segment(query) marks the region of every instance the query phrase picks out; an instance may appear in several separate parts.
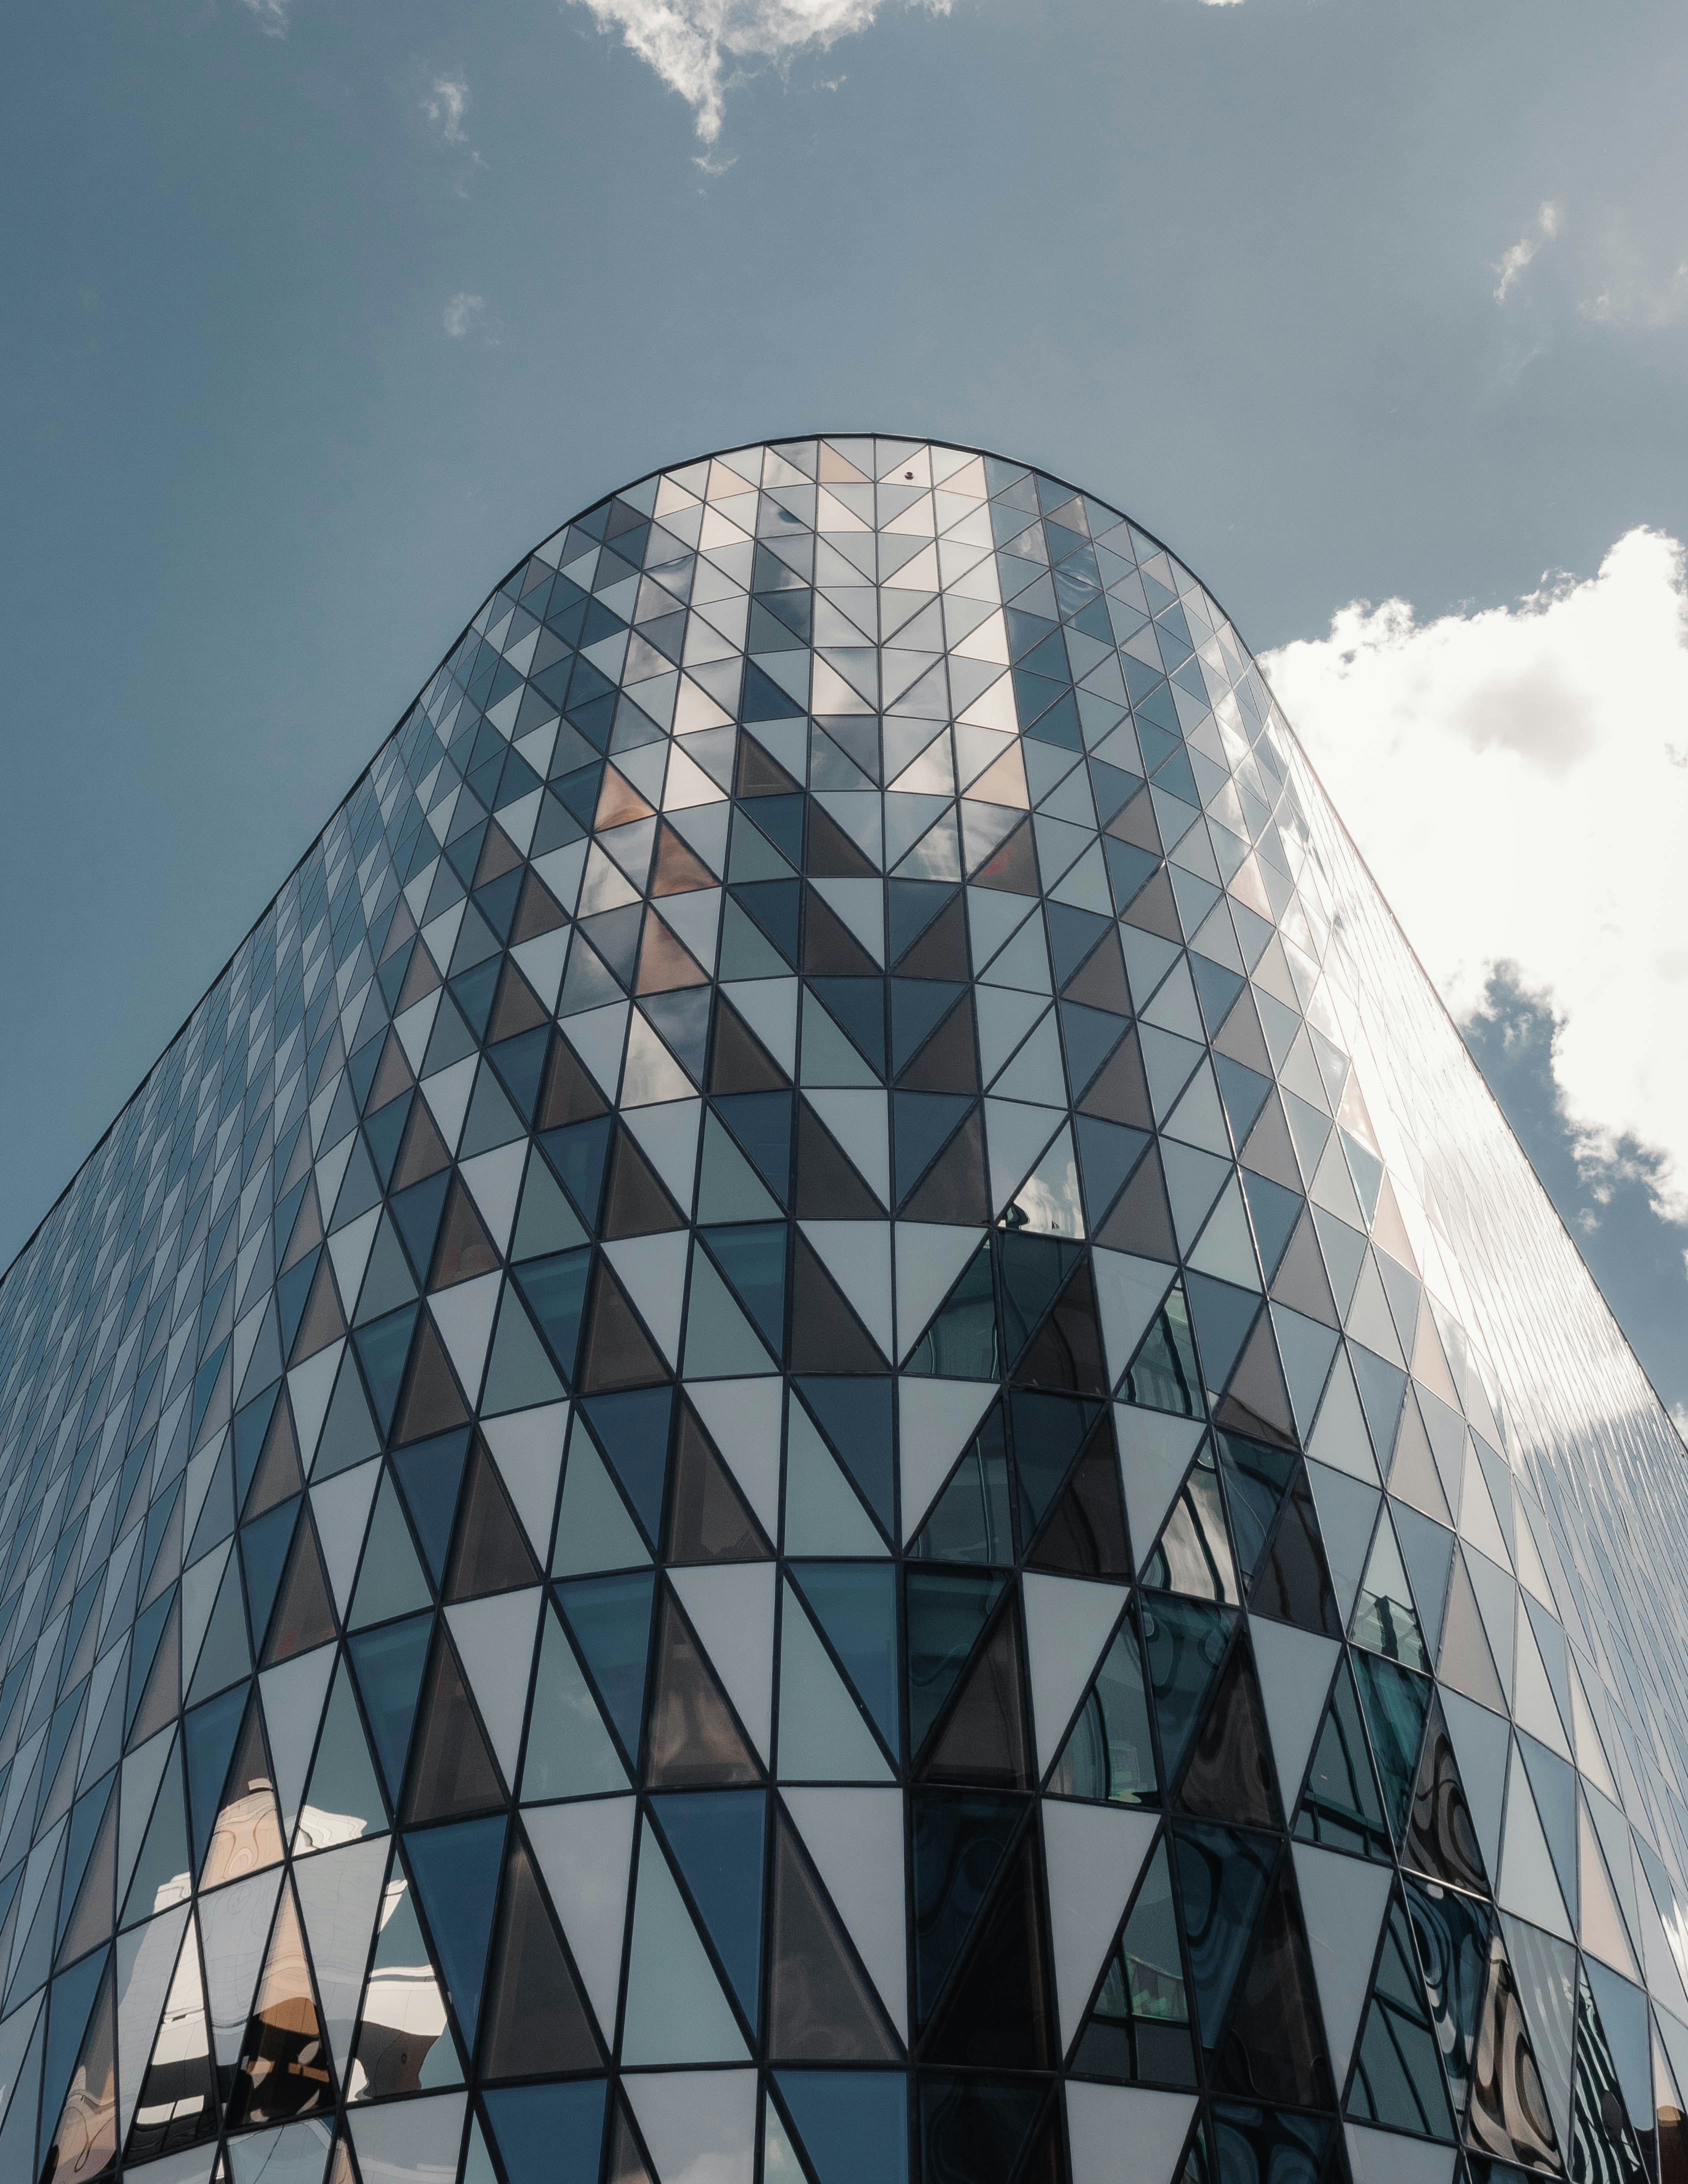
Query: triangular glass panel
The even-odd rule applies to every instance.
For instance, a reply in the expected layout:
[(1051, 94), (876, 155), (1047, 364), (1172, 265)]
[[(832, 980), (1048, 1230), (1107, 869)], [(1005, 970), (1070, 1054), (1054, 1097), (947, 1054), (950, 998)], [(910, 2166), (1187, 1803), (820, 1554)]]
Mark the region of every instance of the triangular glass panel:
[(1359, 1651), (1352, 1656), (1358, 1689), (1393, 1834), (1398, 1841), (1418, 1772), (1418, 1758), (1425, 1717), (1433, 1689), (1428, 1679), (1412, 1673), (1381, 1656)]
[(226, 2114), (229, 2127), (281, 2123), (332, 2109), (335, 2092), (334, 2078), (293, 1888), (284, 1881), (266, 1958), (236, 2067)]
[(431, 1590), (402, 1507), (398, 1490), (390, 1473), (384, 1474), (364, 1546), (362, 1568), (350, 1605), (348, 1626), (354, 1630), (399, 1615), (411, 1613), (431, 1604)]
[(1004, 1586), (1000, 1576), (953, 1570), (911, 1570), (905, 1586), (906, 1652), (911, 1748), (920, 1749), (966, 1664)]
[(475, 1714), (454, 1651), (442, 1624), (437, 1635), (432, 1660), (419, 1709), (404, 1818), (410, 1823), (454, 1819), (503, 1802), (504, 1792), (498, 1769)]
[(768, 1796), (760, 1790), (716, 1791), (663, 1794), (652, 1807), (740, 2004), (752, 2024), (758, 2020), (761, 1959), (761, 1914)]
[(218, 2109), (197, 1927), (191, 1919), (186, 1927), (150, 2061), (140, 2085), (126, 2150), (128, 2162), (136, 2165), (216, 2136)]
[[(276, 1406), (246, 1495), (241, 1516), (248, 1523), (301, 1491), (304, 1483), (291, 1406), (284, 1393)], [(242, 1467), (237, 1460), (237, 1485)]]
[(674, 1598), (665, 1588), (660, 1611), (655, 1657), (655, 1685), (649, 1724), (648, 1780), (653, 1787), (682, 1788), (748, 1784), (759, 1779), (760, 1770), (720, 1688)]
[(443, 1597), (454, 1601), (537, 1583), (540, 1574), (493, 1462), (478, 1435), (472, 1440)]
[(347, 2075), (347, 2098), (352, 2103), (407, 2092), (431, 2091), (461, 2083), (461, 2073), (446, 2008), (444, 1986), (422, 1933), (408, 1877), (395, 1857), (382, 1903), (373, 1960), (358, 2020)]
[(1202, 1816), (1262, 1826), (1282, 1825), (1269, 1738), (1259, 1687), (1246, 1641), (1240, 1635), (1219, 1674), (1201, 1727), (1191, 1744), (1178, 1798), (1186, 1811)]
[(1147, 1697), (1134, 1622), (1128, 1616), (1116, 1632), (1046, 1784), (1049, 1794), (1139, 1806), (1160, 1802)]
[(1453, 1890), (1408, 1879), (1403, 1889), (1426, 2000), (1441, 2056), (1457, 2126), (1463, 2120), (1476, 2062), (1476, 2046), (1487, 1970), (1492, 1914), (1486, 1904)]
[(1188, 1311), (1181, 1284), (1175, 1281), (1142, 1340), (1128, 1371), (1120, 1394), (1126, 1402), (1188, 1418), (1204, 1415), (1201, 1375), (1190, 1334)]
[(1297, 1464), (1294, 1483), (1285, 1498), (1273, 1535), (1251, 1592), (1249, 1603), (1255, 1611), (1332, 1637), (1340, 1634), (1340, 1618), (1319, 1530), (1316, 1508), (1304, 1467)]
[(1173, 1874), (1187, 1945), (1196, 2027), (1201, 2044), (1211, 2051), (1221, 2036), (1236, 1981), (1278, 1858), (1278, 1846), (1267, 1839), (1216, 1826), (1185, 1825), (1173, 1834)]
[(1031, 1543), (1027, 1557), (1032, 1566), (1084, 1577), (1129, 1576), (1130, 1554), (1111, 1422), (1105, 1415), (1094, 1429)]
[(446, 1992), (467, 2048), (474, 2048), (506, 1834), (505, 1819), (499, 1815), (412, 1834), (405, 1839), (404, 1852), (445, 1980)]
[(1385, 1655), (1412, 1669), (1428, 1670), (1430, 1663), (1392, 1524), (1386, 1510), (1379, 1524), (1351, 1622), (1350, 1634), (1355, 1643)]
[(294, 1848), (300, 1853), (380, 1832), (386, 1826), (386, 1811), (346, 1665), (343, 1662), (337, 1672), (323, 1719), (315, 1758), (298, 1815)]
[(480, 2066), (483, 2077), (495, 2079), (599, 2069), (603, 2054), (579, 1986), (543, 1897), (526, 1847), (518, 1836), (510, 1845), (505, 1868), (504, 1892), (486, 2003)]
[(973, 1783), (1003, 1788), (1031, 1786), (1032, 1747), (1023, 1697), (1024, 1672), (1017, 1618), (1011, 1593), (1001, 1604), (930, 1736), (918, 1766), (922, 1780)]
[(1295, 1829), (1298, 1837), (1386, 1862), (1391, 1847), (1389, 1825), (1373, 1765), (1358, 1696), (1346, 1658), (1340, 1663), (1315, 1747)]
[(626, 1502), (582, 1420), (577, 1415), (570, 1434), (562, 1496), (559, 1510), (550, 1574), (561, 1578), (649, 1563), (650, 1556)]
[(465, 1424), (469, 1416), (445, 1351), (431, 1317), (424, 1317), (420, 1324), (405, 1390), (392, 1428), (393, 1441), (400, 1445), (443, 1435)]
[(1404, 1907), (1398, 1896), (1391, 1905), (1384, 1930), (1367, 2008), (1358, 2040), (1345, 2104), (1350, 2117), (1429, 2138), (1450, 2142), (1454, 2135), (1438, 2052)]
[(260, 1712), (254, 1691), (226, 1776), (200, 1875), (201, 1887), (208, 1888), (277, 1863), (283, 1851), (280, 1811), (272, 1782)]
[(1574, 2180), (1602, 2180), (1602, 2184), (1641, 2184), (1646, 2171), (1626, 2109), (1623, 2088), (1610, 2044), (1596, 2005), (1586, 1969), (1581, 1970), (1579, 1980), (1570, 2165)]
[(801, 1846), (796, 1832), (783, 1813), (777, 1815), (769, 1958), (769, 2047), (775, 2060), (892, 2062), (899, 2050), (869, 1981)]
[(606, 1391), (643, 1386), (666, 1379), (668, 1368), (641, 1325), (631, 1303), (605, 1259), (598, 1263), (587, 1320), (578, 1384), (588, 1391)]
[(1154, 1549), (1143, 1564), (1142, 1581), (1147, 1586), (1237, 1605), (1241, 1596), (1228, 1534), (1217, 1468), (1211, 1451), (1205, 1442), (1177, 1494)]
[[(94, 2178), (109, 2171), (118, 2154), (117, 2016), (113, 1970), (109, 1964), (103, 1970), (62, 2097), (63, 2105), (48, 2142), (42, 2170), (42, 2184), (67, 2184), (70, 2178)], [(48, 2107), (59, 2099), (64, 2065), (54, 2054), (54, 2039), (48, 2040), (46, 2096)], [(66, 1988), (100, 1966), (97, 1958), (88, 1966), (63, 1976), (55, 1989), (58, 2016), (71, 2001)], [(26, 2120), (33, 2114), (32, 2099), (19, 2114)], [(77, 2014), (72, 2004), (70, 2013), (73, 2023)]]
[(1193, 2041), (1166, 1841), (1162, 1840), (1145, 1866), (1117, 1939), (1110, 1952), (1101, 1985), (1074, 2053), (1073, 2067), (1080, 2075), (1123, 2082), (1137, 2081), (1193, 2090), (1196, 2082)]
[(393, 1467), (436, 1586), (442, 1581), (452, 1535), (470, 1435), (462, 1429), (435, 1437), (403, 1451), (393, 1458)]
[(795, 1243), (790, 1315), (792, 1369), (799, 1373), (824, 1375), (885, 1373), (887, 1362), (805, 1237), (799, 1232)]
[(899, 1743), (895, 1579), (890, 1566), (882, 1563), (806, 1561), (793, 1567), (805, 1600), (844, 1668), (857, 1697), (866, 1708), (887, 1746), (894, 1752)]
[(627, 1776), (581, 1667), (555, 1614), (546, 1612), (521, 1785), (524, 1802), (627, 1789)]
[(1285, 1856), (1267, 1888), (1248, 1958), (1238, 1982), (1228, 2021), (1216, 2047), (1210, 2051), (1210, 2081), (1219, 2090), (1297, 2106), (1329, 2108), (1334, 2098), (1320, 2005), (1289, 1862)]
[(1160, 1741), (1162, 1766), (1168, 1779), (1175, 1776), (1223, 1658), (1237, 1619), (1228, 1609), (1195, 1599), (1144, 1596), (1139, 1599), (1147, 1668)]
[(316, 1540), (315, 1526), (307, 1514), (297, 1527), (289, 1558), (272, 1613), (263, 1665), (269, 1667), (332, 1640), (336, 1627), (331, 1599)]
[(1401, 1852), (1403, 1864), (1456, 1887), (1485, 1892), (1489, 1880), (1440, 1697), (1432, 1697), (1407, 1830)]
[(957, 1462), (921, 1529), (906, 1551), (911, 1559), (1011, 1567), (1015, 1557), (1006, 1435), (1000, 1403), (994, 1405)]
[(682, 1403), (677, 1430), (665, 1551), (668, 1562), (679, 1564), (767, 1558), (772, 1553), (769, 1543), (689, 1404)]
[(1502, 2067), (1484, 2069), (1480, 2059), (1474, 2074), (1466, 2137), (1475, 2151), (1517, 2167), (1563, 2174), (1559, 2147), (1518, 1986), (1499, 1930), (1490, 1936), (1487, 1977), (1476, 2043), (1477, 2055), (1507, 2059)]
[(624, 1747), (631, 1758), (639, 1752), (655, 1582), (649, 1571), (632, 1575), (579, 1579), (556, 1588), (564, 1614)]
[(933, 2064), (981, 2067), (994, 2072), (1050, 2068), (1058, 2041), (1034, 1830), (1027, 1830), (1006, 1863), (992, 1898), (978, 1918), (948, 1997), (929, 2025), (923, 2053)]

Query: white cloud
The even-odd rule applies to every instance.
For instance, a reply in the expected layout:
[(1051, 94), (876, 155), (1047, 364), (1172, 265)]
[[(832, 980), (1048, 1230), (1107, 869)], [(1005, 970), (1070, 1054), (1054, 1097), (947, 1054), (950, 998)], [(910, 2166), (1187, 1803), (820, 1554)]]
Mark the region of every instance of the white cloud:
[(449, 299), (444, 309), (443, 318), (444, 331), (453, 339), (463, 338), (478, 323), (485, 310), (484, 300), (481, 296), (460, 291)]
[[(838, 38), (866, 29), (877, 14), (882, 0), (577, 0), (590, 8), (602, 29), (621, 28), (626, 43), (694, 108), (699, 138), (711, 145), (720, 135), (728, 70), (732, 64), (781, 60), (805, 47), (827, 48)], [(939, 15), (950, 13), (950, 0), (907, 0)]]
[(1581, 308), (1584, 315), (1600, 323), (1652, 330), (1675, 325), (1688, 316), (1688, 260), (1676, 249), (1646, 248), (1636, 242), (1625, 223), (1615, 220), (1603, 240), (1601, 254), (1601, 287)]
[(241, 0), (241, 3), (253, 18), (265, 35), (275, 38), (286, 37), (292, 0)]
[(421, 111), (448, 146), (459, 146), (467, 142), (465, 119), (470, 102), (470, 91), (465, 79), (460, 75), (436, 77), (430, 92), (420, 102)]
[(1643, 1178), (1667, 1217), (1688, 1220), (1688, 933), (1681, 888), (1688, 838), (1688, 607), (1681, 544), (1640, 527), (1618, 540), (1591, 580), (1557, 579), (1514, 605), (1418, 623), (1407, 602), (1355, 603), (1334, 616), (1329, 638), (1290, 644), (1263, 661), (1285, 710), (1404, 929), (1457, 1018), (1481, 1010), (1489, 974), (1504, 966), (1560, 1018), (1553, 1058), (1560, 1098), (1591, 1174), (1617, 1168)]
[(1496, 301), (1503, 303), (1523, 274), (1545, 245), (1557, 237), (1563, 220), (1560, 208), (1552, 201), (1544, 201), (1529, 231), (1504, 253), (1494, 269), (1501, 276), (1494, 293)]
[(416, 104), (438, 145), (447, 153), (456, 172), (454, 187), (458, 196), (467, 197), (469, 183), (476, 171), (485, 169), (487, 163), (471, 139), (466, 120), (473, 99), (465, 77), (460, 70), (432, 74)]

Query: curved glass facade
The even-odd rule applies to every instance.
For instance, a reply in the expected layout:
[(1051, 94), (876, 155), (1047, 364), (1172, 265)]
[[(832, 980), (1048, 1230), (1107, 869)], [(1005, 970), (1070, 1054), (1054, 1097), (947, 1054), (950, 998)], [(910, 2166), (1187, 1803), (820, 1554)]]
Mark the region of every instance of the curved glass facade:
[(1511, 2170), (1591, 2184), (1688, 2176), (1688, 1831), (1682, 1450), (1220, 608), (1167, 549), (1088, 495), (988, 454), (905, 441), (842, 437), (742, 448), (645, 479), (558, 532), (487, 602), (0, 1287), (0, 2177), (267, 2184), (1486, 2184)]

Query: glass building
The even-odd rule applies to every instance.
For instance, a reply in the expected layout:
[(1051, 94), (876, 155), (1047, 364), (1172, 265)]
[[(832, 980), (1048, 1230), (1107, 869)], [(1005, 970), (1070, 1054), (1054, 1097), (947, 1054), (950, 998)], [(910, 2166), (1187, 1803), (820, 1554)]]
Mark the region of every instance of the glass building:
[(1682, 2184), (1688, 2056), (1688, 1505), (1680, 1446), (1221, 608), (1158, 542), (1071, 486), (969, 449), (850, 437), (744, 448), (646, 478), (557, 532), (493, 593), (7, 1275), (0, 1290), (0, 2178), (210, 2184)]

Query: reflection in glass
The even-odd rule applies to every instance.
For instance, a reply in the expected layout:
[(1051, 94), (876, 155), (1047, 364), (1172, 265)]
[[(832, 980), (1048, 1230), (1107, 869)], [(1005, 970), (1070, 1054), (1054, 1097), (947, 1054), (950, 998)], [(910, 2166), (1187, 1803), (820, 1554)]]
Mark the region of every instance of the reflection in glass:
[(1468, 2129), (1472, 2143), (1502, 2160), (1557, 2175), (1563, 2173), (1557, 2139), (1513, 1975), (1498, 1932), (1490, 1942), (1489, 1977), (1477, 2043)]
[(426, 1947), (407, 1880), (396, 1870), (387, 1886), (380, 1913), (375, 1958), (365, 1997), (348, 2079), (347, 2098), (359, 2101), (458, 2083), (459, 2075), (440, 1981)]
[(1051, 1794), (1140, 1805), (1156, 1802), (1157, 1795), (1147, 1702), (1133, 1629), (1128, 1619), (1115, 1635), (1047, 1786)]

